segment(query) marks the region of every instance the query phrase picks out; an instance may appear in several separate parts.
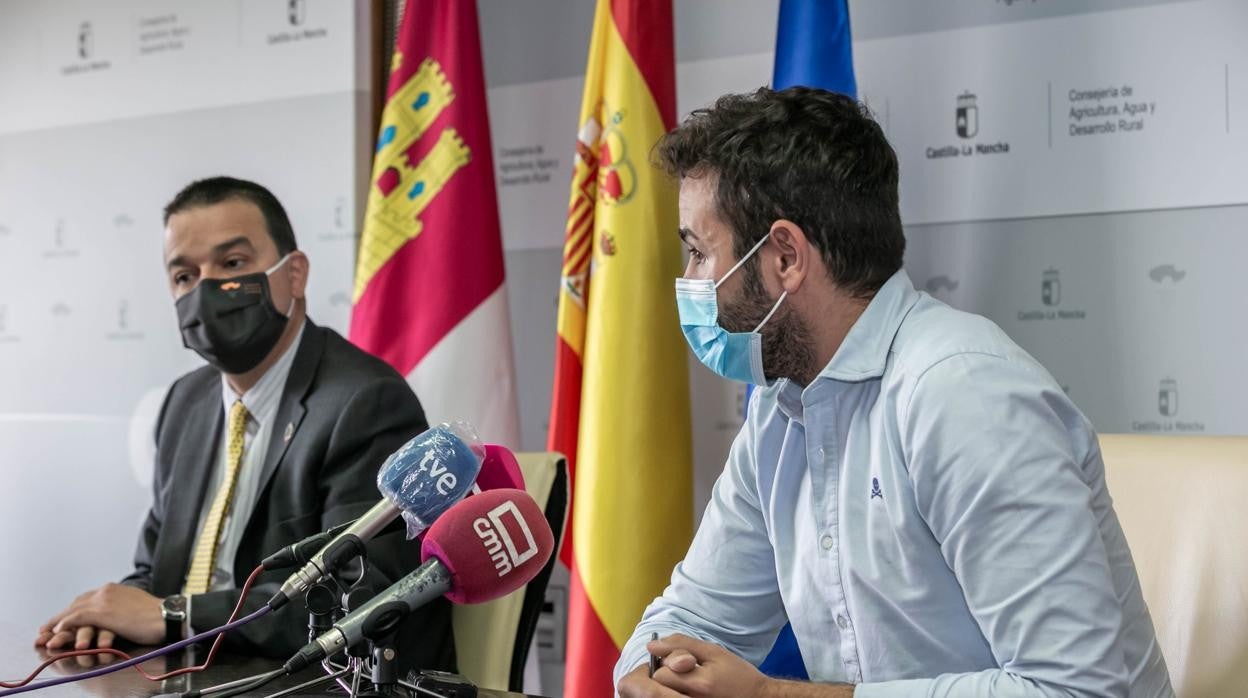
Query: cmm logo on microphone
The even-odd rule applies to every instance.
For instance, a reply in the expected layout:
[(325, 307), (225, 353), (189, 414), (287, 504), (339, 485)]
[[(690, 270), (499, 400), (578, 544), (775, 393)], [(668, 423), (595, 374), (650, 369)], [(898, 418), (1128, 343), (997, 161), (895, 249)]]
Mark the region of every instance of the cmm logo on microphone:
[[(519, 566), (537, 555), (538, 547), (529, 526), (513, 501), (506, 501), (473, 521), (473, 529), (484, 544), (486, 551), (490, 556), (499, 577), (503, 577)], [(522, 534), (525, 546), (523, 550), (518, 549), (512, 531)]]

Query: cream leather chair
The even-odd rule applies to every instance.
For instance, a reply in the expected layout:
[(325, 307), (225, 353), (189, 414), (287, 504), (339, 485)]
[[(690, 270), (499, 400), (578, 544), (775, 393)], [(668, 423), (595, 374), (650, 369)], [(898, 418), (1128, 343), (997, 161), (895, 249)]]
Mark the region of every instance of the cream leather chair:
[(525, 662), (544, 601), (545, 591), (562, 543), (569, 498), (567, 465), (563, 456), (557, 453), (517, 453), (516, 457), (525, 481), (525, 488), (543, 510), (555, 536), (555, 552), (540, 574), (523, 589), (490, 603), (454, 607), (452, 613), (459, 672), (479, 687), (500, 690), (521, 691)]
[(1181, 698), (1248, 696), (1248, 437), (1100, 435), (1109, 489), (1139, 573), (1141, 585), (1177, 695)]

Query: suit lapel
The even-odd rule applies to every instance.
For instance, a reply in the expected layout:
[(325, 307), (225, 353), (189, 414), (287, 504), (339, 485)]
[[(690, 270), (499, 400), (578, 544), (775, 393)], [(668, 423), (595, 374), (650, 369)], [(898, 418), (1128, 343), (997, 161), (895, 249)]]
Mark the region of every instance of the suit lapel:
[(216, 457), (224, 420), (224, 415), (219, 382), (213, 382), (214, 390), (208, 390), (196, 402), (189, 412), (187, 420), (189, 434), (177, 452), (173, 467), (160, 547), (164, 548), (161, 561), (154, 561), (154, 590), (170, 593), (181, 588), (194, 544), (194, 537)]
[(301, 340), (282, 394), (281, 400), (273, 425), (266, 454), (257, 487), (257, 493), (263, 493), (276, 471), (295, 436), (306, 412), (304, 401), (320, 362), (325, 342), (323, 330), (306, 318)]

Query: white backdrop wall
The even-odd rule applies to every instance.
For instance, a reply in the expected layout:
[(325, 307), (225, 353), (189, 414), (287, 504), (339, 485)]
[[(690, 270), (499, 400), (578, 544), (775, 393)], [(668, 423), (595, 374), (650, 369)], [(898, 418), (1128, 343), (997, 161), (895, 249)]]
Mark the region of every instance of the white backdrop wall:
[(0, 3), (0, 345), (0, 466), (6, 486), (0, 498), (0, 557), (9, 573), (0, 576), (0, 616), (30, 630), (80, 592), (128, 573), (139, 523), (149, 504), (153, 421), (168, 383), (201, 362), (181, 345), (162, 267), (161, 207), (184, 185), (195, 178), (225, 173), (266, 183), (287, 206), (300, 243), (312, 260), (308, 309), (315, 320), (345, 332), (348, 316), (358, 194), (369, 126), (366, 4), (331, 0), (247, 0), (229, 3), (176, 0), (128, 0), (115, 2), (6, 0)]

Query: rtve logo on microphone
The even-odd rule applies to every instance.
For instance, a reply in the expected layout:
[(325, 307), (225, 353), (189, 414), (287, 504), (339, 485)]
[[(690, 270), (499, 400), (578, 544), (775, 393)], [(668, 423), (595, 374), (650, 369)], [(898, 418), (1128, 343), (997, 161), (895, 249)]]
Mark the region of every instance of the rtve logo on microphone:
[(431, 478), (436, 478), (435, 486), (437, 493), (446, 497), (457, 485), (457, 476), (449, 470), (448, 466), (442, 462), (439, 454), (431, 451), (425, 454), (415, 472), (428, 472)]
[[(513, 501), (506, 501), (488, 512), (485, 517), (476, 518), (472, 527), (484, 544), (487, 552), (491, 557), (499, 577), (503, 577), (517, 567), (537, 555), (538, 549), (531, 530)], [(524, 536), (525, 550), (518, 550), (515, 540), (510, 531), (518, 531)], [(512, 521), (509, 529), (506, 521)]]

